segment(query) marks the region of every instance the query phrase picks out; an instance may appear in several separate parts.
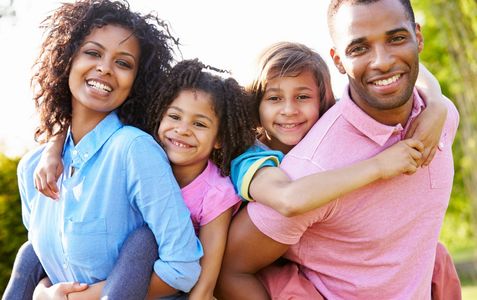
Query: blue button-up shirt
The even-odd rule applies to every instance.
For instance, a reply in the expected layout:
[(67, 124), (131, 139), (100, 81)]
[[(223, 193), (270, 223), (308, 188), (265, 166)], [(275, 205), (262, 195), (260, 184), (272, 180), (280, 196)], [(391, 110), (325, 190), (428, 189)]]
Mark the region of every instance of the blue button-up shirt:
[(42, 195), (34, 188), (33, 173), (43, 151), (43, 146), (29, 153), (22, 158), (18, 168), (19, 187), (22, 201), (23, 221), (29, 232), (29, 238), (46, 272), (53, 283), (75, 281), (91, 284), (106, 279), (118, 257), (119, 250), (130, 232), (146, 223), (155, 235), (158, 245), (159, 259), (155, 262), (154, 269), (158, 276), (172, 287), (188, 292), (197, 281), (200, 271), (199, 260), (203, 253), (201, 245), (194, 232), (189, 213), (184, 203), (177, 183), (174, 178), (165, 153), (151, 136), (134, 127), (123, 125), (114, 111), (103, 120), (75, 146), (70, 132), (68, 133), (63, 152), (64, 171), (59, 180), (60, 194), (60, 201), (54, 201)]

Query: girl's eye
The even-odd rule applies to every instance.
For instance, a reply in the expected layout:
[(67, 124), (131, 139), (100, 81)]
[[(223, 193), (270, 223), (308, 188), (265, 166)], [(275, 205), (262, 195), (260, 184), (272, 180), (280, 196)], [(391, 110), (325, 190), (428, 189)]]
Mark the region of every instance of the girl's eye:
[(300, 95), (296, 98), (299, 100), (305, 100), (310, 98), (310, 96), (306, 95)]
[(174, 114), (168, 114), (168, 117), (174, 120), (179, 120), (180, 118), (178, 115)]
[(132, 65), (128, 62), (124, 60), (117, 60), (116, 63), (121, 67), (129, 69), (132, 69)]
[(273, 101), (277, 101), (281, 99), (277, 96), (270, 96), (266, 98), (268, 99), (266, 100)]
[(194, 122), (194, 125), (198, 127), (205, 128), (207, 128), (207, 125), (205, 123), (199, 122)]
[(100, 56), (99, 52), (98, 52), (94, 50), (88, 50), (84, 51), (85, 54), (95, 57), (100, 57)]

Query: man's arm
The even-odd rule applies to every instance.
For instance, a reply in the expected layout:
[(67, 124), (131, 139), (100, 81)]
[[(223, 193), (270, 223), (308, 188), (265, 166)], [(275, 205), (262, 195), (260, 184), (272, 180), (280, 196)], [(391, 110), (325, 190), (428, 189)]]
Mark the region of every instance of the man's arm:
[(246, 208), (243, 208), (233, 219), (229, 231), (228, 239), (221, 270), (216, 289), (216, 294), (219, 299), (251, 299), (252, 294), (254, 299), (270, 299), (264, 287), (255, 275), (258, 271), (272, 263), (286, 252), (289, 246), (275, 241), (259, 231), (257, 227), (252, 223)]

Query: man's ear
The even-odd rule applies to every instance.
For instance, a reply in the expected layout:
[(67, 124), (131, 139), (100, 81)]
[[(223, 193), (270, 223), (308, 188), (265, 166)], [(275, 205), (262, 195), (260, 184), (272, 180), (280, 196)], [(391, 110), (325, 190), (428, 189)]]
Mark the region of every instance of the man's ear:
[(335, 65), (341, 74), (346, 74), (346, 72), (341, 62), (341, 61), (340, 57), (335, 48), (331, 48), (330, 50), (330, 54), (333, 61)]
[(424, 41), (423, 36), (421, 30), (420, 24), (416, 22), (415, 27), (416, 38), (418, 45), (418, 52), (420, 53), (423, 49), (424, 45)]

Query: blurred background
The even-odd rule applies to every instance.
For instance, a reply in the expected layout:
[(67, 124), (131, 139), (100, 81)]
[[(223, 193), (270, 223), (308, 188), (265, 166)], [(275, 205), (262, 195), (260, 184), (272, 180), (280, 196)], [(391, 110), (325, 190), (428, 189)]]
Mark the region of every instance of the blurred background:
[[(463, 285), (464, 299), (477, 299), (477, 240), (475, 235), (477, 227), (477, 0), (411, 0), (424, 34), (425, 46), (420, 59), (439, 79), (444, 94), (454, 101), (460, 113), (460, 125), (454, 147), (455, 177), (452, 195), (440, 238), (452, 254)], [(232, 71), (233, 76), (243, 84), (248, 84), (256, 57), (262, 49), (274, 42), (285, 40), (304, 43), (319, 52), (328, 64), (332, 75), (333, 89), (338, 97), (341, 93), (347, 78), (335, 70), (328, 53), (331, 45), (326, 26), (326, 10), (328, 1), (293, 0), (227, 1), (212, 0), (192, 1), (130, 0), (131, 9), (145, 13), (155, 11), (159, 17), (169, 22), (174, 35), (179, 38), (181, 49), (177, 59), (199, 57), (204, 63)], [(27, 238), (21, 219), (21, 210), (16, 177), (16, 165), (23, 154), (36, 145), (33, 139), (33, 132), (36, 121), (29, 81), (31, 74), (31, 68), (42, 37), (39, 27), (41, 20), (62, 2), (72, 2), (53, 0), (0, 0), (0, 88), (0, 201), (0, 292), (6, 286), (17, 249)]]

